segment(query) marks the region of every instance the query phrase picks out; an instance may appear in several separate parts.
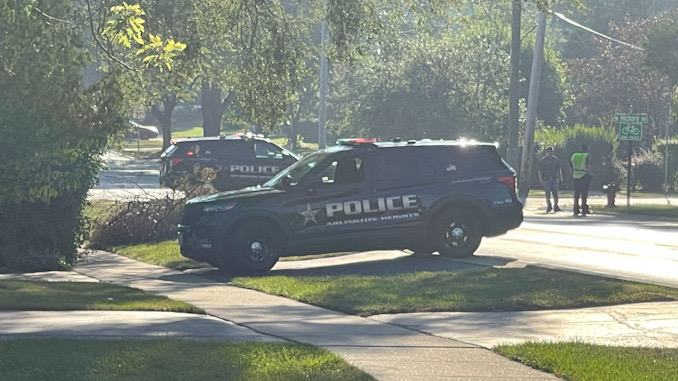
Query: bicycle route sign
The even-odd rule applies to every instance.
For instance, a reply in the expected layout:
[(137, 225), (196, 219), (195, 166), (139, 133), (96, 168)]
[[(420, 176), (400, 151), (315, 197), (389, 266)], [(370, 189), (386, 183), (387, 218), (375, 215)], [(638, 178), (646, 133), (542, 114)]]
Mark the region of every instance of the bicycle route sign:
[(642, 141), (642, 129), (643, 123), (647, 122), (648, 118), (647, 114), (618, 114), (620, 113), (614, 115), (616, 123), (619, 123), (619, 140), (626, 141)]

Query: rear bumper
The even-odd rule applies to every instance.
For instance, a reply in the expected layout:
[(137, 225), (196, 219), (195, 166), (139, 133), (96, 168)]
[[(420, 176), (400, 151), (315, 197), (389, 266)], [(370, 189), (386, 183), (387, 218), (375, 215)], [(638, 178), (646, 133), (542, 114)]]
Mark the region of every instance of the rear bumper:
[(491, 210), (491, 214), (488, 219), (488, 223), (485, 232), (485, 236), (490, 237), (504, 234), (510, 230), (518, 228), (522, 223), (524, 218), (523, 214), (522, 205), (520, 202), (516, 202), (513, 206), (502, 208), (496, 208)]

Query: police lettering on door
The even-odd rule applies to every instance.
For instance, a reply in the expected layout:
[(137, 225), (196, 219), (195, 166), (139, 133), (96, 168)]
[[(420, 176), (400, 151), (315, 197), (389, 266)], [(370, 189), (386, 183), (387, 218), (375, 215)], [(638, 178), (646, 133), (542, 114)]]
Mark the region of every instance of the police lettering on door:
[(326, 204), (326, 211), (328, 219), (334, 217), (336, 213), (343, 213), (347, 216), (368, 213), (391, 211), (395, 211), (405, 209), (413, 209), (417, 207), (416, 195), (408, 195), (406, 196), (398, 196), (383, 198), (379, 198), (375, 200), (368, 199), (357, 201), (350, 201)]
[(229, 166), (229, 170), (232, 176), (237, 177), (245, 177), (260, 176), (271, 177), (276, 174), (280, 171), (280, 166), (268, 166), (246, 165), (239, 165), (235, 164)]
[[(420, 215), (416, 210), (418, 207), (418, 201), (416, 195), (403, 195), (373, 199), (353, 200), (342, 202), (327, 203), (324, 208), (327, 221), (327, 225), (340, 225), (377, 222), (399, 219), (405, 219), (416, 218)], [(321, 209), (312, 209), (308, 204), (306, 209), (299, 212), (304, 218), (303, 226), (311, 222), (318, 223), (316, 216)], [(383, 212), (391, 212), (386, 215)]]

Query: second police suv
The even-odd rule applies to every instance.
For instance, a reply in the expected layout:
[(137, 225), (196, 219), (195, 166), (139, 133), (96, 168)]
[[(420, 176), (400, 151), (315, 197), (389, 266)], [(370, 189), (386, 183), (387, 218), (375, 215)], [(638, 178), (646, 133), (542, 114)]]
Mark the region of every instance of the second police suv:
[(283, 169), (297, 161), (299, 157), (291, 152), (258, 135), (247, 133), (227, 136), (191, 138), (172, 141), (169, 147), (161, 154), (160, 184), (174, 188), (191, 179), (196, 172), (204, 168), (213, 168), (216, 176), (212, 183), (215, 188), (220, 191), (239, 189), (260, 184), (272, 178)]
[(515, 171), (503, 161), (492, 144), (461, 141), (407, 141), (377, 142), (372, 139), (348, 139), (338, 141), (339, 145), (310, 154), (282, 171), (263, 185), (196, 198), (189, 201), (179, 225), (179, 241), (182, 255), (208, 263), (227, 272), (244, 274), (261, 273), (270, 270), (280, 257), (333, 252), (393, 249), (408, 249), (419, 255), (437, 252), (442, 256), (455, 258), (471, 256), (477, 249), (483, 237), (496, 236), (518, 227), (523, 222), (522, 205), (515, 194)]

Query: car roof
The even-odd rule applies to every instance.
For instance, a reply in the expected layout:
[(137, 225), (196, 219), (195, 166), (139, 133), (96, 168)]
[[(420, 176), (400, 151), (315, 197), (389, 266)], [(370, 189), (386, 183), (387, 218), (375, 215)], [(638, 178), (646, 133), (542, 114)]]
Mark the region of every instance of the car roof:
[(239, 133), (235, 134), (205, 137), (201, 137), (191, 138), (193, 137), (173, 139), (171, 144), (178, 144), (188, 142), (194, 142), (217, 141), (225, 141), (248, 140), (258, 140), (262, 141), (271, 142), (270, 140), (266, 138), (262, 135), (257, 135), (249, 133), (246, 134)]
[(426, 139), (402, 141), (397, 138), (390, 141), (374, 141), (362, 139), (341, 139), (337, 141), (338, 146), (344, 147), (363, 148), (378, 148), (401, 147), (413, 146), (414, 147), (429, 147), (434, 146), (438, 147), (443, 146), (458, 146), (462, 147), (469, 146), (490, 146), (497, 147), (497, 143), (481, 142), (466, 139), (452, 140), (438, 140)]

